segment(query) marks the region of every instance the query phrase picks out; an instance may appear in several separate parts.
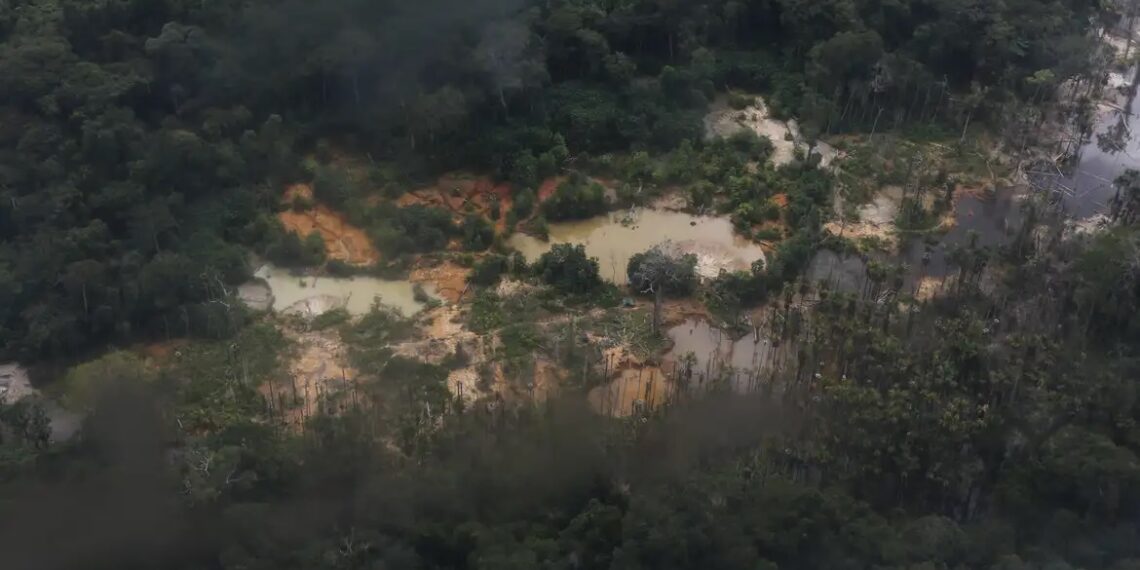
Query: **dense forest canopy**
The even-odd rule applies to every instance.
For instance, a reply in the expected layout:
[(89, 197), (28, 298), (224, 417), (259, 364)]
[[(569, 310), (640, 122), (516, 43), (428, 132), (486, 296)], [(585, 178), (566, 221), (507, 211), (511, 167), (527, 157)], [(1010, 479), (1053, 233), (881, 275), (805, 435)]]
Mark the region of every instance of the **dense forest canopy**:
[[(905, 294), (901, 267), (872, 258), (860, 291), (835, 291), (802, 278), (816, 250), (851, 246), (821, 229), (837, 214), (840, 182), (811, 151), (827, 137), (891, 135), (961, 145), (972, 128), (1007, 137), (1014, 125), (1040, 127), (1064, 102), (1065, 85), (1100, 85), (1104, 30), (1132, 26), (1138, 4), (1122, 0), (244, 0), (0, 0), (0, 359), (67, 369), (48, 387), (85, 416), (80, 437), (53, 444), (43, 402), (0, 403), (0, 566), (16, 568), (358, 569), (667, 568), (1127, 569), (1140, 567), (1140, 404), (1135, 383), (1140, 377), (1140, 174), (1121, 176), (1100, 231), (1081, 234), (1047, 222), (1053, 210), (1027, 198), (1025, 223), (999, 248), (968, 240), (950, 250), (951, 284), (926, 303)], [(288, 268), (320, 267), (321, 275), (405, 275), (415, 257), (445, 251), (469, 268), (469, 330), (497, 334), (502, 369), (536, 387), (540, 371), (529, 353), (543, 351), (582, 391), (599, 382), (578, 320), (649, 298), (652, 318), (617, 317), (603, 325), (659, 344), (663, 302), (695, 295), (721, 313), (767, 302), (773, 346), (788, 352), (786, 375), (746, 396), (685, 370), (677, 382), (707, 393), (660, 413), (617, 420), (556, 397), (539, 406), (473, 405), (449, 392), (449, 375), (473, 358), (458, 347), (437, 365), (394, 349), (416, 335), (411, 321), (378, 305), (361, 318), (339, 309), (303, 323), (305, 334), (336, 334), (353, 369), (372, 378), (339, 413), (301, 412), (301, 430), (274, 404), (297, 394), (266, 393), (250, 379), (282, 376), (299, 335), (238, 304), (234, 292), (252, 276), (251, 254)], [(655, 246), (619, 268), (632, 287), (620, 292), (581, 246), (559, 244), (530, 263), (503, 243), (501, 227), (543, 236), (549, 220), (578, 220), (635, 204), (652, 185), (687, 188), (691, 208), (724, 214), (744, 237), (773, 243), (767, 259), (703, 282), (694, 256)], [(728, 104), (749, 107), (760, 93), (776, 118), (797, 119), (809, 150), (779, 168), (767, 164), (778, 143), (749, 133), (707, 141), (703, 122), (712, 103), (727, 92)], [(278, 214), (313, 210), (319, 202), (361, 228), (381, 261), (361, 267), (328, 258), (322, 237), (289, 232)], [(499, 193), (488, 215), (399, 201), (423, 182), (455, 169), (486, 174)], [(115, 349), (155, 339), (177, 343), (160, 366)], [(496, 287), (507, 278), (533, 288), (511, 298)], [(533, 320), (547, 314), (561, 336), (546, 339)], [(955, 186), (943, 172), (930, 175), (949, 197)], [(887, 176), (849, 165), (847, 176)], [(1023, 128), (1010, 147), (1033, 144)]]
[(222, 334), (207, 323), (215, 301), (244, 276), (239, 245), (263, 251), (302, 253), (264, 214), (274, 207), (281, 183), (305, 177), (301, 157), (318, 137), (354, 138), (371, 156), (396, 158), (406, 166), (389, 184), (444, 167), (468, 167), (495, 173), (526, 188), (564, 167), (568, 156), (634, 148), (668, 149), (700, 137), (700, 116), (714, 90), (728, 86), (768, 91), (777, 112), (798, 116), (816, 132), (869, 127), (876, 106), (906, 121), (995, 107), (1004, 99), (1030, 96), (1026, 77), (1050, 69), (1059, 80), (1076, 76), (1093, 39), (1085, 31), (1095, 19), (1120, 19), (1113, 7), (1078, 1), (707, 1), (528, 2), (504, 0), (401, 2), (184, 2), (7, 1), (0, 6), (1, 72), (0, 247), (0, 334), (8, 353), (25, 357), (57, 355), (134, 335)]

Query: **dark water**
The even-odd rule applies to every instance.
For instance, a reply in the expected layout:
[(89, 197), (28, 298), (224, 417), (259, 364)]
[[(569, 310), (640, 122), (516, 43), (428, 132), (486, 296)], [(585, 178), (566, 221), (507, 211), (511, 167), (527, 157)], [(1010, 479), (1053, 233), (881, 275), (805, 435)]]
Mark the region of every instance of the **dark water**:
[[(942, 278), (956, 273), (958, 269), (949, 262), (949, 255), (955, 246), (966, 246), (973, 238), (977, 247), (997, 247), (1007, 242), (1021, 223), (1020, 201), (1012, 188), (999, 188), (990, 196), (966, 195), (959, 197), (955, 206), (955, 226), (931, 244), (921, 237), (904, 239), (901, 253), (894, 257), (881, 254), (871, 258), (888, 263), (900, 263), (905, 265), (905, 288), (911, 291), (922, 278)], [(820, 250), (813, 258), (807, 271), (810, 281), (830, 283), (833, 289), (846, 292), (860, 292), (866, 283), (866, 263), (861, 257), (854, 255), (841, 255), (829, 250)]]
[[(1060, 192), (1066, 212), (1074, 218), (1082, 219), (1105, 212), (1108, 202), (1116, 192), (1111, 183), (1127, 170), (1140, 168), (1140, 138), (1134, 134), (1135, 118), (1140, 111), (1140, 98), (1133, 96), (1128, 98), (1120, 97), (1120, 103), (1127, 111), (1102, 105), (1097, 124), (1090, 135), (1077, 152), (1077, 165), (1064, 176), (1053, 176), (1051, 180), (1044, 178), (1049, 173), (1036, 173), (1033, 181)], [(1114, 144), (1104, 148), (1099, 140), (1114, 131), (1124, 134)]]
[[(1129, 169), (1140, 169), (1140, 136), (1134, 135), (1135, 118), (1140, 111), (1140, 97), (1120, 98), (1118, 102), (1129, 111), (1105, 105), (1101, 107), (1096, 126), (1077, 152), (1076, 165), (1064, 173), (1042, 169), (1030, 173), (1030, 178), (1038, 189), (1044, 189), (1060, 201), (1066, 215), (1078, 220), (1106, 212), (1108, 202), (1115, 193), (1112, 181)], [(919, 238), (905, 240), (902, 253), (892, 261), (907, 264), (907, 288), (911, 287), (923, 277), (943, 278), (957, 271), (947, 258), (955, 245), (966, 245), (974, 234), (978, 247), (996, 247), (1008, 242), (1022, 222), (1021, 200), (1013, 188), (998, 188), (989, 196), (964, 195), (959, 198), (955, 206), (955, 226), (932, 245)], [(819, 251), (807, 271), (812, 281), (827, 281), (840, 290), (858, 293), (865, 282), (865, 264), (858, 256), (842, 256), (830, 251)], [(1097, 135), (1106, 135), (1113, 131), (1123, 134), (1114, 145), (1102, 145)]]
[[(950, 263), (949, 256), (955, 246), (966, 246), (973, 238), (977, 247), (997, 247), (1007, 242), (1021, 223), (1020, 201), (1012, 188), (999, 188), (990, 196), (963, 195), (957, 201), (955, 207), (955, 226), (931, 243), (921, 237), (903, 238), (902, 252), (897, 256), (877, 254), (870, 257), (882, 262), (905, 265), (905, 289), (913, 289), (918, 281), (925, 277), (942, 278), (957, 272), (957, 268)], [(841, 255), (829, 250), (820, 250), (813, 258), (807, 270), (809, 281), (830, 283), (832, 289), (847, 292), (860, 292), (866, 283), (866, 262), (858, 255)]]
[(810, 281), (820, 283), (828, 283), (833, 290), (848, 292), (857, 292), (861, 290), (866, 280), (866, 264), (863, 259), (855, 255), (842, 255), (829, 250), (819, 250), (811, 261), (807, 270), (807, 276)]
[(923, 239), (911, 239), (906, 245), (900, 260), (909, 266), (908, 278), (917, 279), (923, 276), (940, 278), (955, 272), (956, 268), (949, 263), (948, 256), (953, 247), (967, 244), (974, 238), (978, 247), (996, 247), (1006, 242), (1020, 224), (1021, 211), (1013, 189), (1006, 187), (995, 190), (992, 196), (966, 195), (959, 197), (955, 205), (955, 225), (935, 245), (929, 246), (929, 261), (923, 268), (923, 262), (928, 246)]

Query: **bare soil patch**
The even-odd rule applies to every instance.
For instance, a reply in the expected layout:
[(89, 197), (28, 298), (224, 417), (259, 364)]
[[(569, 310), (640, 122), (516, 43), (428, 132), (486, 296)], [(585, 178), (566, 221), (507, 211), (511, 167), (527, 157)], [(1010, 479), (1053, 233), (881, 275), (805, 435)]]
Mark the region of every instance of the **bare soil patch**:
[(617, 417), (626, 417), (648, 412), (669, 402), (676, 390), (674, 383), (657, 367), (625, 369), (619, 372), (617, 377), (607, 385), (597, 387), (590, 391), (588, 399), (594, 410), (601, 414)]
[(295, 184), (286, 189), (283, 199), (284, 204), (291, 205), (296, 197), (314, 201), (314, 207), (308, 210), (296, 211), (290, 207), (280, 212), (278, 218), (287, 230), (304, 237), (315, 232), (319, 234), (324, 242), (328, 258), (342, 261), (351, 265), (364, 266), (376, 263), (381, 257), (364, 231), (348, 222), (343, 215), (314, 200), (311, 186), (307, 184)]
[(336, 331), (331, 329), (311, 332), (298, 332), (283, 327), (283, 333), (295, 343), (295, 352), (288, 365), (289, 381), (269, 380), (258, 389), (270, 402), (275, 414), (293, 429), (300, 429), (308, 418), (322, 411), (340, 411), (356, 401), (358, 372), (348, 364), (347, 350)]
[[(509, 184), (497, 184), (488, 176), (476, 176), (464, 173), (452, 173), (440, 177), (434, 185), (413, 190), (396, 201), (402, 207), (416, 204), (443, 208), (460, 217), (470, 214), (478, 215), (495, 223), (497, 233), (503, 233), (506, 229), (505, 215), (513, 205), (511, 188)], [(500, 210), (497, 216), (493, 211), (496, 201)]]
[(467, 278), (470, 270), (448, 261), (433, 266), (422, 263), (416, 266), (410, 273), (409, 280), (416, 283), (433, 285), (439, 296), (451, 303), (456, 303), (461, 301), (464, 294), (467, 290)]

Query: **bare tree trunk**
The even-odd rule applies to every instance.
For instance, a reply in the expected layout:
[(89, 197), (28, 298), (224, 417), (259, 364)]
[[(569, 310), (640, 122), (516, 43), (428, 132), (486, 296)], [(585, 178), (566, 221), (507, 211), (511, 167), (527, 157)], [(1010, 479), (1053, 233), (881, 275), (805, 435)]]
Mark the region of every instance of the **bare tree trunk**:
[(1133, 41), (1133, 34), (1134, 26), (1135, 14), (1129, 16), (1128, 32), (1127, 37), (1126, 48), (1122, 58), (1127, 61), (1130, 53)]
[(972, 118), (973, 108), (971, 108), (967, 115), (964, 125), (959, 144), (962, 145), (964, 143), (968, 128)]
[(653, 326), (654, 333), (659, 333), (662, 319), (663, 297), (663, 292), (664, 288), (661, 284), (657, 284), (654, 289), (654, 303)]
[(881, 106), (875, 118), (873, 125), (870, 136), (870, 141), (873, 145), (875, 135), (879, 121), (883, 111)]

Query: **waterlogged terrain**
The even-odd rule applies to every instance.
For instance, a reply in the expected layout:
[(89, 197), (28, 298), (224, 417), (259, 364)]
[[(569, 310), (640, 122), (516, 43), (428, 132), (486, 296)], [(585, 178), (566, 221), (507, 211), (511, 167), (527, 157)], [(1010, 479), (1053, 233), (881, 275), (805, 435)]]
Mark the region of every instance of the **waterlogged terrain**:
[(757, 389), (765, 374), (773, 369), (779, 351), (774, 350), (770, 340), (761, 334), (751, 334), (735, 339), (726, 332), (712, 325), (706, 319), (692, 318), (668, 330), (668, 335), (674, 346), (665, 356), (666, 361), (672, 363), (671, 368), (676, 370), (676, 376), (686, 382), (690, 390), (700, 389), (713, 380), (722, 379), (729, 381), (734, 390), (743, 393)]
[(1066, 211), (1078, 220), (1104, 213), (1108, 203), (1115, 193), (1113, 181), (1127, 170), (1140, 168), (1140, 139), (1134, 135), (1135, 116), (1140, 110), (1140, 98), (1128, 93), (1129, 83), (1136, 72), (1131, 70), (1126, 74), (1111, 73), (1106, 89), (1107, 95), (1097, 108), (1095, 127), (1076, 153), (1076, 166), (1062, 175), (1043, 169), (1034, 173), (1036, 182), (1042, 187), (1059, 193)]
[(557, 243), (583, 244), (589, 256), (597, 258), (602, 277), (621, 286), (627, 282), (626, 271), (629, 259), (634, 255), (645, 251), (662, 242), (670, 241), (683, 252), (696, 255), (698, 262), (697, 271), (702, 277), (713, 278), (722, 270), (748, 270), (753, 262), (766, 259), (760, 246), (736, 235), (727, 219), (648, 209), (642, 209), (630, 214), (622, 212), (575, 222), (549, 224), (550, 240), (543, 241), (532, 236), (517, 233), (510, 238), (509, 244), (522, 252), (529, 261), (534, 261)]
[(265, 298), (264, 287), (268, 287), (268, 309), (311, 316), (317, 315), (335, 308), (345, 308), (350, 314), (358, 316), (368, 313), (375, 299), (410, 316), (424, 308), (426, 303), (416, 300), (413, 283), (405, 280), (389, 280), (363, 276), (348, 278), (318, 277), (305, 275), (297, 276), (286, 270), (266, 263), (254, 275), (260, 281), (245, 285), (240, 292), (247, 304), (256, 307), (252, 301), (262, 302)]

